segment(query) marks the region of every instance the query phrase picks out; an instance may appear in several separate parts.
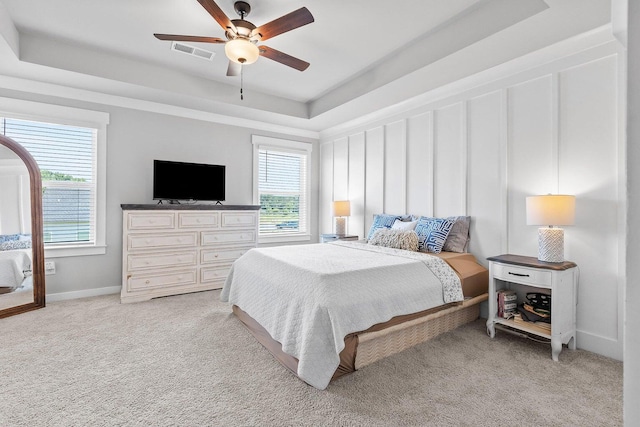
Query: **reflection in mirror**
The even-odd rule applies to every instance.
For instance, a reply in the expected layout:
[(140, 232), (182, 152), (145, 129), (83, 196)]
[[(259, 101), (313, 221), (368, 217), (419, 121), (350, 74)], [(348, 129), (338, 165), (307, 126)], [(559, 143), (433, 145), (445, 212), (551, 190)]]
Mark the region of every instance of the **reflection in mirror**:
[(41, 183), (38, 167), (27, 152), (10, 139), (0, 136), (0, 317), (15, 314), (44, 306), (44, 283), (42, 271), (42, 240), (40, 237), (42, 224), (41, 217)]
[(6, 147), (0, 145), (0, 291), (0, 310), (33, 302), (32, 250), (29, 172), (25, 164), (13, 151)]

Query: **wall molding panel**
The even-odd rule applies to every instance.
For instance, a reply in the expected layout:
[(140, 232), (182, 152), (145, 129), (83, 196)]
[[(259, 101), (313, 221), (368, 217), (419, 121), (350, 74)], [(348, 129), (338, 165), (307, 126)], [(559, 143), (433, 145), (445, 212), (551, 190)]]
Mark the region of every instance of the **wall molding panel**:
[(622, 143), (619, 113), (622, 102), (619, 85), (620, 52), (612, 45), (601, 46), (496, 80), (463, 92), (452, 93), (410, 111), (335, 135), (321, 143), (321, 233), (331, 232), (331, 223), (322, 216), (330, 208), (331, 196), (352, 199), (351, 232), (364, 238), (376, 213), (440, 216), (470, 215), (472, 219), (470, 250), (481, 263), (487, 264), (486, 257), (503, 253), (537, 256), (537, 226), (526, 225), (525, 200), (528, 195), (554, 193), (575, 194), (577, 201), (576, 225), (565, 228), (565, 256), (580, 266), (578, 317), (578, 347), (618, 359), (622, 358), (621, 294), (625, 285), (623, 255), (618, 248), (624, 244), (624, 183)]

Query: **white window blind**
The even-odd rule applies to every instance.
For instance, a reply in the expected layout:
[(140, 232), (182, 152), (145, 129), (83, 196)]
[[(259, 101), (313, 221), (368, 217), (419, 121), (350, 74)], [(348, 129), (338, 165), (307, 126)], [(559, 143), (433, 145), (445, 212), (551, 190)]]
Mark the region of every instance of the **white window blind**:
[(45, 245), (94, 244), (96, 237), (96, 160), (97, 130), (95, 129), (9, 118), (2, 118), (2, 133), (18, 142), (34, 157), (41, 171), (43, 188), (43, 227)]
[(258, 147), (258, 182), (259, 204), (261, 205), (259, 230), (261, 235), (308, 234), (309, 229), (308, 220), (308, 153), (275, 148)]

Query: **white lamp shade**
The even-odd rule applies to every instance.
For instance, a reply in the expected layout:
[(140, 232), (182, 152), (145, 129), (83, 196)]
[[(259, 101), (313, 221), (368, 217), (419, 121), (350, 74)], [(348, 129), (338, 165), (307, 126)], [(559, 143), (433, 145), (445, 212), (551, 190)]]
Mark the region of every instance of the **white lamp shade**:
[(573, 225), (575, 222), (575, 196), (569, 195), (542, 195), (540, 196), (530, 196), (526, 198), (526, 217), (527, 225), (541, 225), (550, 226)]
[(245, 39), (239, 38), (226, 42), (225, 47), (225, 54), (233, 62), (245, 65), (255, 63), (259, 56), (259, 49), (255, 44)]
[(350, 216), (350, 202), (348, 201), (334, 201), (332, 207), (332, 212), (334, 217)]

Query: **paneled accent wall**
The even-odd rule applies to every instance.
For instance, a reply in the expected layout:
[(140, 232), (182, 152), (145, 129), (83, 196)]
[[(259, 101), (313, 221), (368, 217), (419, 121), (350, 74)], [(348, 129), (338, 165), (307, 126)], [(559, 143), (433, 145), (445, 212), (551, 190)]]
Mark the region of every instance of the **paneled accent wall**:
[(615, 46), (573, 56), (461, 93), (455, 93), (401, 115), (372, 123), (321, 141), (321, 172), (320, 233), (332, 232), (331, 200), (351, 199), (352, 216), (348, 219), (348, 232), (365, 238), (375, 213), (439, 216), (470, 215), (472, 219), (470, 251), (486, 266), (486, 257), (503, 253), (537, 256), (537, 227), (526, 225), (525, 196), (550, 193), (575, 194), (577, 199), (576, 226), (565, 227), (565, 257), (579, 264), (578, 347), (622, 359), (622, 326), (619, 321), (622, 306), (624, 227), (624, 156), (622, 148), (620, 105), (618, 77), (621, 59)]

